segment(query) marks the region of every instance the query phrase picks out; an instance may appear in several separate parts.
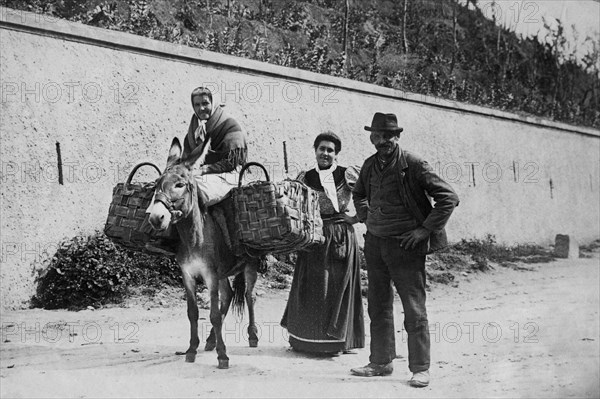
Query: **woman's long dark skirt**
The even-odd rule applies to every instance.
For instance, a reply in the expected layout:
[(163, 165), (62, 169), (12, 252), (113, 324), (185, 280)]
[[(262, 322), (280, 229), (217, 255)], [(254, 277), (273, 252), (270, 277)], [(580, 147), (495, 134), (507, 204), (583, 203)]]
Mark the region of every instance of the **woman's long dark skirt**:
[(312, 247), (310, 251), (299, 251), (288, 301), (281, 323), (288, 331), (290, 344), (296, 350), (309, 352), (330, 353), (364, 347), (364, 321), (360, 281), (360, 271), (358, 247), (353, 226), (346, 223), (324, 221), (323, 233), (327, 241), (323, 245)]

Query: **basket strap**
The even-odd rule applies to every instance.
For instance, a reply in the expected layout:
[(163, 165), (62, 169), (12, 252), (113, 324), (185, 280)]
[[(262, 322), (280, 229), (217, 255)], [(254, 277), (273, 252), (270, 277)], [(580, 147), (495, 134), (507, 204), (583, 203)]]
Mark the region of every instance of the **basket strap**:
[(239, 178), (238, 187), (241, 187), (242, 183), (243, 176), (246, 170), (251, 166), (257, 166), (261, 168), (262, 168), (266, 177), (266, 181), (269, 182), (270, 180), (269, 175), (265, 167), (261, 164), (257, 162), (249, 162), (244, 165), (239, 174)]
[(159, 168), (154, 164), (150, 162), (143, 162), (138, 164), (137, 164), (130, 173), (126, 181), (126, 187), (130, 184), (132, 180), (134, 175), (140, 167), (145, 166), (152, 166), (158, 172), (159, 176), (162, 174)]

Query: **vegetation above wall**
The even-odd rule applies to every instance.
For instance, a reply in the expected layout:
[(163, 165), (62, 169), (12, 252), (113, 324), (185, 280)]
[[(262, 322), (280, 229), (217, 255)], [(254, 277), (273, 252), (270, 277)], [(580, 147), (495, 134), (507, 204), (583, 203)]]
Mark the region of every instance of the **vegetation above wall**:
[(279, 1), (257, 0), (137, 0), (121, 1), (99, 0), (0, 0), (2, 6), (47, 14), (95, 26), (128, 32), (156, 39), (334, 76), (339, 76), (401, 90), (428, 95), (585, 126), (600, 128), (600, 79), (598, 46), (580, 61), (574, 54), (565, 54), (566, 39), (563, 25), (549, 30), (544, 42), (520, 37), (489, 20), (474, 6), (478, 0), (429, 0), (367, 1), (345, 0)]

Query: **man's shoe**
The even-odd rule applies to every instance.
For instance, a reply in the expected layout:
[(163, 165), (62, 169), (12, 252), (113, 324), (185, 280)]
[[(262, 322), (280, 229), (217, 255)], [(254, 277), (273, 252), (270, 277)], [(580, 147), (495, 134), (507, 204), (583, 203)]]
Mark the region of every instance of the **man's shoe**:
[(393, 371), (393, 365), (391, 362), (386, 364), (380, 364), (370, 363), (364, 367), (354, 368), (350, 370), (353, 375), (365, 377), (380, 376), (384, 376), (391, 375)]
[(165, 255), (172, 256), (176, 254), (178, 245), (178, 241), (167, 239), (159, 239), (151, 241), (145, 244), (145, 249), (153, 253), (157, 253)]
[(425, 387), (429, 385), (430, 377), (429, 372), (430, 371), (427, 370), (419, 372), (413, 373), (413, 375), (409, 383), (412, 387)]

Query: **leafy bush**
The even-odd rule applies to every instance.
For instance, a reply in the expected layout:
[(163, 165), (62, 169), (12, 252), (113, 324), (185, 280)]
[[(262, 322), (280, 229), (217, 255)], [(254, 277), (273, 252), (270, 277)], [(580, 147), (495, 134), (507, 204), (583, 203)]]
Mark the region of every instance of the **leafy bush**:
[(494, 235), (489, 234), (483, 239), (475, 239), (469, 240), (463, 239), (458, 243), (452, 245), (451, 249), (464, 254), (470, 254), (477, 264), (484, 268), (485, 259), (501, 263), (509, 261), (523, 261), (527, 263), (546, 262), (551, 261), (555, 259), (549, 251), (538, 245), (532, 244), (521, 244), (510, 247), (503, 245), (497, 243)]
[(60, 244), (56, 253), (49, 262), (48, 266), (38, 275), (36, 294), (32, 299), (32, 306), (50, 309), (62, 308), (77, 309), (92, 305), (97, 306), (109, 303), (119, 303), (126, 297), (129, 287), (144, 285), (155, 287), (180, 284), (179, 268), (173, 259), (157, 257), (128, 250), (116, 245), (100, 232), (90, 236), (77, 236)]

